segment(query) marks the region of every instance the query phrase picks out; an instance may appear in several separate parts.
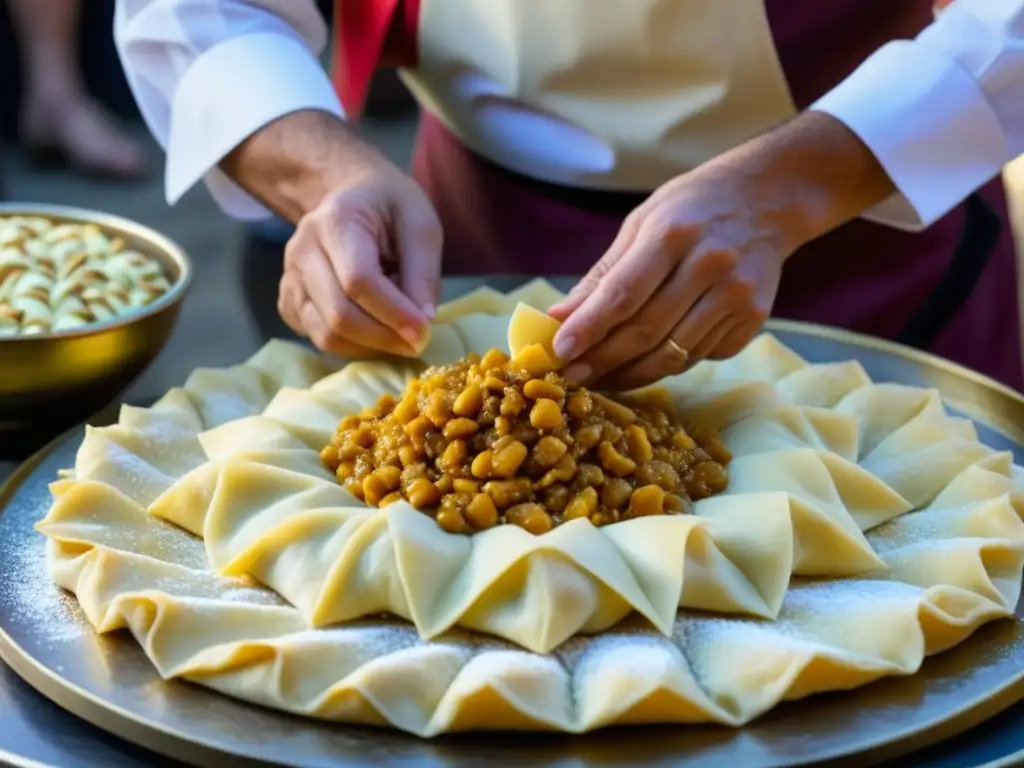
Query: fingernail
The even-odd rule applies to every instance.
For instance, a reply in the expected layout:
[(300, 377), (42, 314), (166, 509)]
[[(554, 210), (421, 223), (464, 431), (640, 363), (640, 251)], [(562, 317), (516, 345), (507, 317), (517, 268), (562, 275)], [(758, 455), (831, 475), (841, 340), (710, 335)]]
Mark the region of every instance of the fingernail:
[(566, 371), (565, 377), (568, 384), (574, 386), (579, 385), (589, 379), (592, 373), (591, 367), (584, 363), (577, 363), (569, 367)]
[(565, 336), (556, 336), (553, 346), (555, 353), (560, 359), (565, 360), (571, 359), (575, 350), (576, 338), (570, 335)]
[(417, 347), (420, 339), (420, 332), (416, 327), (410, 326), (405, 326), (400, 331), (400, 336), (415, 348)]
[(425, 304), (422, 310), (424, 314), (428, 320), (433, 320), (436, 316), (436, 307), (432, 304)]

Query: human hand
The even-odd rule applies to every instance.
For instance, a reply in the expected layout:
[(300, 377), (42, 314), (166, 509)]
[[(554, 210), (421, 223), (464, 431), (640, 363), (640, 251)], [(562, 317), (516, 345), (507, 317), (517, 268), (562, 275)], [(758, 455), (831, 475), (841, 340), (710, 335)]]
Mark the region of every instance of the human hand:
[(751, 141), (662, 186), (628, 217), (610, 249), (564, 301), (549, 311), (563, 323), (554, 341), (555, 351), (568, 365), (567, 376), (571, 381), (609, 389), (631, 389), (683, 371), (702, 359), (726, 359), (742, 350), (767, 319), (778, 288), (784, 261), (801, 245), (843, 223), (891, 194), (894, 186), (866, 146), (840, 122), (825, 114), (805, 113), (784, 127)]
[(298, 227), (286, 247), (278, 308), (288, 326), (323, 349), (348, 357), (368, 357), (380, 352), (410, 356), (421, 350), (438, 295), (442, 236), (439, 220), (421, 188), (338, 117), (320, 110), (302, 110), (278, 118), (246, 138), (221, 161), (220, 167), (244, 189)]
[(572, 360), (567, 374), (571, 380), (611, 389), (631, 389), (681, 372), (700, 359), (728, 357), (741, 350), (767, 319), (777, 290), (784, 261), (796, 246), (797, 239), (751, 199), (745, 180), (726, 173), (697, 171), (666, 183), (628, 217), (610, 249), (564, 301), (550, 312), (564, 323), (555, 340), (555, 350), (563, 360)]
[(327, 194), (315, 208), (301, 218), (286, 248), (278, 307), (282, 317), (290, 327), (322, 349), (347, 357), (370, 357), (379, 352), (414, 357), (426, 342), (426, 327), (433, 315), (439, 288), (442, 235), (440, 224), (427, 197), (410, 178), (384, 160), (361, 168)]

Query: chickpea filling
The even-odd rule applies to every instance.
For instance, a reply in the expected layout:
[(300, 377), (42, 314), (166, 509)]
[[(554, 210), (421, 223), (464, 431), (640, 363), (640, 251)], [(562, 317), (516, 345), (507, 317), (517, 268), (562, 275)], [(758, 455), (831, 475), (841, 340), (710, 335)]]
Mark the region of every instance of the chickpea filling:
[(688, 513), (692, 502), (724, 491), (728, 481), (726, 467), (732, 456), (716, 434), (687, 429), (657, 404), (635, 395), (619, 401), (581, 387), (568, 387), (563, 377), (523, 355), (513, 360), (495, 348), (482, 356), (472, 355), (451, 365), (431, 367), (411, 382), (400, 399), (387, 394), (360, 414), (343, 418), (330, 444), (321, 451), (321, 460), (351, 494), (371, 506), (382, 507), (400, 500), (433, 517), (442, 529), (451, 533), (471, 533), (513, 523), (538, 536), (562, 523), (584, 517), (597, 527), (641, 516)]

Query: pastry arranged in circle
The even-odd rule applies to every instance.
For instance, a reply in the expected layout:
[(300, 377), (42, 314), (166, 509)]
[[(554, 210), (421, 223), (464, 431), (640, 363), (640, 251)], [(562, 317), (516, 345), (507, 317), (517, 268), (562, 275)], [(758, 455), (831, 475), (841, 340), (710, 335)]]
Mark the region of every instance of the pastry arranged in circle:
[(253, 703), (325, 720), (389, 725), (424, 737), (459, 730), (515, 728), (580, 732), (613, 724), (658, 722), (744, 724), (783, 701), (916, 672), (924, 658), (965, 640), (978, 626), (1014, 611), (1024, 569), (1021, 475), (1009, 456), (980, 443), (972, 421), (949, 415), (936, 391), (871, 381), (856, 361), (811, 365), (766, 333), (731, 361), (706, 362), (649, 390), (611, 397), (565, 386), (550, 344), (557, 323), (516, 303), (544, 310), (560, 297), (550, 286), (536, 282), (508, 297), (485, 290), (440, 309), (423, 361), (339, 362), (275, 341), (241, 366), (199, 370), (150, 409), (124, 407), (118, 425), (88, 429), (73, 470), (53, 484), (54, 505), (37, 527), (49, 540), (49, 567), (56, 583), (73, 592), (97, 632), (131, 631), (163, 677), (187, 680)]
[(110, 236), (94, 224), (67, 222), (59, 223), (44, 217), (0, 216), (0, 337), (58, 332), (116, 319), (145, 307), (169, 290), (170, 285), (159, 263), (150, 257), (125, 247), (119, 238)]

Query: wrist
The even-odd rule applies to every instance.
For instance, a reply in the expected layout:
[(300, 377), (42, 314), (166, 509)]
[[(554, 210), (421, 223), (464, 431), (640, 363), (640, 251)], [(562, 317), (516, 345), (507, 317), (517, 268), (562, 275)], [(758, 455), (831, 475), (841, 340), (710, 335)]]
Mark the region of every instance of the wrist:
[(245, 189), (277, 213), (293, 223), (317, 207), (324, 198), (335, 191), (370, 175), (383, 166), (390, 166), (389, 161), (374, 148), (355, 134), (343, 120), (326, 112), (302, 111), (283, 116), (256, 132), (225, 158), (220, 166)]
[(895, 191), (895, 187), (878, 161), (865, 144), (840, 121), (824, 113), (805, 112), (793, 120), (744, 144), (727, 154), (726, 163), (750, 180), (751, 204), (756, 208), (767, 207), (791, 251), (843, 224), (883, 201)]

